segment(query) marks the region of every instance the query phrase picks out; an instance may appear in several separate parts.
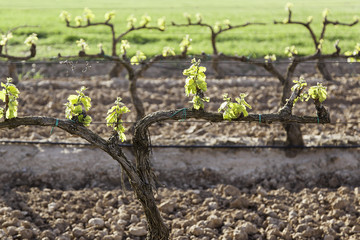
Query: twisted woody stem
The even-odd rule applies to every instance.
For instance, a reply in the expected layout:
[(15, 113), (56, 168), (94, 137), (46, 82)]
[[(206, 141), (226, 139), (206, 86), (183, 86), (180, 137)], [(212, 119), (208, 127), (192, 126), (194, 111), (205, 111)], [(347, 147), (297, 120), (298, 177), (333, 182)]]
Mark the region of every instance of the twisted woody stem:
[[(328, 20), (327, 15), (325, 15), (322, 22), (322, 26), (321, 31), (319, 37), (317, 37), (314, 31), (311, 26), (312, 20), (309, 20), (306, 22), (292, 20), (292, 12), (290, 8), (288, 8), (288, 16), (286, 20), (287, 21), (274, 21), (274, 24), (290, 24), (299, 25), (305, 27), (309, 33), (313, 42), (315, 53), (314, 55), (322, 55), (322, 42), (325, 38), (325, 34), (326, 30), (329, 25), (338, 26), (336, 25), (342, 26), (346, 26), (351, 27), (355, 25), (360, 21), (357, 19), (352, 22), (348, 23), (341, 22), (336, 20), (337, 21), (334, 21)], [(323, 76), (324, 78), (328, 80), (332, 80), (332, 77), (326, 66), (324, 60), (328, 58), (327, 57), (323, 58), (317, 58), (316, 60), (318, 61), (317, 66), (320, 72)], [(337, 42), (336, 45), (338, 44)]]

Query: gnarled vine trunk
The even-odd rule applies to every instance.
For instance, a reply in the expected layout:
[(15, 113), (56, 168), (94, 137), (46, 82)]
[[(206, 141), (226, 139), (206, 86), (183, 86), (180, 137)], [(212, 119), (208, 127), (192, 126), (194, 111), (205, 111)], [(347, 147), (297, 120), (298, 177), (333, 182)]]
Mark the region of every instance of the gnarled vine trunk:
[[(303, 136), (301, 130), (300, 125), (297, 123), (284, 123), (283, 126), (286, 132), (286, 145), (290, 146), (304, 146)], [(290, 84), (291, 78), (286, 78), (283, 84), (283, 90), (281, 102), (281, 105), (284, 105), (289, 97), (290, 97), (291, 91), (291, 86)]]
[(219, 57), (216, 55), (214, 55), (211, 62), (213, 70), (214, 70), (215, 74), (215, 78), (220, 79), (224, 78), (224, 75), (222, 70), (219, 66)]
[(135, 75), (131, 74), (129, 74), (129, 90), (131, 98), (131, 100), (135, 108), (136, 114), (136, 120), (139, 120), (145, 116), (145, 111), (142, 100), (139, 97), (137, 93), (137, 78)]
[(11, 77), (12, 79), (12, 83), (16, 85), (17, 84), (19, 83), (19, 78), (17, 72), (17, 68), (16, 63), (12, 62), (11, 61), (8, 65), (8, 77)]
[(330, 81), (334, 80), (333, 79), (329, 70), (328, 69), (326, 64), (324, 60), (323, 59), (319, 59), (317, 63), (317, 68), (325, 80)]

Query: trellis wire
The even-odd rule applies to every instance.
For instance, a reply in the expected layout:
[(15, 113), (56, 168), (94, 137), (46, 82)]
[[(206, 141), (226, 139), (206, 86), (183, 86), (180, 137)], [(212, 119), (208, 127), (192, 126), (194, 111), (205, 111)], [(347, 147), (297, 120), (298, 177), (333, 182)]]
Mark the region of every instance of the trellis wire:
[[(236, 149), (351, 149), (360, 148), (360, 145), (321, 145), (299, 146), (293, 146), (271, 145), (180, 145), (173, 144), (169, 145), (152, 145), (151, 148), (170, 148), (193, 149), (195, 148), (200, 149), (222, 149), (220, 148), (229, 149), (227, 148)], [(60, 142), (46, 141), (28, 141), (6, 140), (0, 140), (0, 144), (4, 145), (5, 144), (12, 144), (35, 145), (57, 145), (72, 146), (89, 147), (94, 146), (89, 143)], [(131, 144), (119, 144), (119, 147), (130, 148), (134, 146)]]

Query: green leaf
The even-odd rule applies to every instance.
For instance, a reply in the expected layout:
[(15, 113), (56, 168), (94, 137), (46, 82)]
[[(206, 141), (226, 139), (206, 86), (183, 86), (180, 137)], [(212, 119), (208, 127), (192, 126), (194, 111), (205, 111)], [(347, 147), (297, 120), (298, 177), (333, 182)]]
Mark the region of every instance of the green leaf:
[(3, 91), (0, 91), (0, 101), (1, 99), (4, 103), (5, 102), (5, 98), (6, 94), (5, 95), (5, 90), (1, 90)]
[(141, 26), (147, 27), (148, 23), (151, 21), (151, 17), (146, 14), (142, 16), (140, 23)]
[(327, 94), (326, 87), (322, 86), (322, 84), (321, 83), (317, 83), (317, 86), (313, 86), (309, 89), (308, 93), (310, 98), (311, 97), (313, 99), (317, 99), (321, 102), (325, 101), (327, 96)]
[(157, 22), (158, 24), (159, 29), (161, 30), (165, 30), (165, 17), (161, 17), (163, 18), (159, 18)]
[(180, 51), (183, 52), (186, 50), (191, 50), (191, 43), (192, 39), (190, 39), (189, 35), (186, 35), (181, 42), (179, 46), (180, 46)]
[(119, 137), (122, 142), (124, 142), (126, 139), (126, 135), (122, 132), (120, 132)]
[(186, 95), (189, 96), (189, 94), (196, 94), (196, 85), (194, 79), (192, 77), (188, 77), (186, 80), (185, 91)]
[(115, 111), (117, 107), (118, 106), (114, 106), (112, 107), (108, 110), (107, 114), (109, 114)]
[(131, 64), (134, 65), (138, 65), (139, 63), (139, 61), (137, 57), (135, 56), (133, 56), (130, 60)]
[(107, 124), (109, 124), (108, 126), (112, 124), (113, 123), (115, 123), (117, 119), (116, 113), (115, 111), (111, 113), (106, 117)]
[(203, 109), (204, 107), (204, 105), (202, 99), (198, 96), (194, 96), (192, 100), (193, 105), (194, 109), (199, 110), (199, 109)]
[(88, 111), (91, 107), (91, 102), (90, 104), (91, 99), (88, 97), (84, 97), (80, 99), (82, 100), (81, 101), (84, 106), (85, 110)]
[(133, 28), (137, 20), (134, 16), (135, 15), (130, 15), (127, 19), (127, 28), (129, 29)]
[(81, 105), (77, 105), (76, 107), (75, 105), (72, 111), (74, 113), (76, 114), (74, 115), (77, 115), (81, 113), (82, 113), (83, 110)]
[(83, 122), (84, 126), (89, 126), (92, 121), (92, 118), (88, 115), (84, 118)]
[(76, 95), (71, 95), (68, 97), (68, 101), (73, 105), (74, 105), (78, 103), (78, 98), (80, 98)]
[(128, 107), (124, 106), (119, 109), (119, 113), (122, 114), (130, 112), (130, 109)]
[(231, 121), (232, 119), (236, 119), (240, 117), (242, 113), (244, 117), (248, 116), (247, 108), (251, 109), (251, 107), (245, 100), (246, 94), (242, 93), (241, 95), (240, 93), (240, 98), (235, 98), (236, 102), (231, 102), (231, 98), (229, 98), (227, 94), (224, 94), (224, 98), (225, 102), (221, 104), (220, 108), (218, 110), (219, 112), (224, 111), (223, 115), (223, 119)]
[(125, 141), (126, 139), (124, 132), (125, 132), (125, 128), (123, 127), (121, 118), (124, 113), (130, 112), (130, 110), (121, 102), (121, 98), (119, 96), (115, 102), (115, 105), (110, 108), (107, 113), (108, 114), (106, 118), (107, 124), (107, 126), (112, 126), (114, 130), (118, 133), (119, 138), (121, 141)]
[(229, 102), (223, 102), (220, 106), (218, 110), (218, 112), (220, 112), (224, 110), (226, 110), (228, 103)]
[(8, 86), (7, 89), (10, 93), (11, 94), (16, 97), (18, 97), (19, 93), (20, 93), (18, 89), (17, 90), (16, 86), (11, 84), (11, 85)]

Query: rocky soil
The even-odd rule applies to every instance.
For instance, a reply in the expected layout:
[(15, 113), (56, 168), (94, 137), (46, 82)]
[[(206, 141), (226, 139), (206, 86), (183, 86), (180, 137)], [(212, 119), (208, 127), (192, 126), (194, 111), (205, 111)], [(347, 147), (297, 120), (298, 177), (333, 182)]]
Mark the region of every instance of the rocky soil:
[[(171, 239), (227, 240), (258, 239), (360, 239), (360, 187), (353, 188), (343, 187), (336, 189), (306, 188), (298, 192), (291, 192), (283, 188), (268, 191), (261, 187), (246, 189), (239, 189), (232, 185), (218, 185), (205, 189), (174, 189), (160, 188), (155, 196), (165, 222), (171, 229)], [(119, 239), (136, 240), (145, 239), (146, 231), (146, 223), (142, 209), (139, 203), (129, 191), (125, 194), (119, 190), (105, 190), (97, 188), (76, 190), (69, 190), (43, 189), (24, 187), (19, 187), (9, 190), (1, 190), (0, 207), (0, 239), (57, 239), (61, 240), (74, 239)]]

